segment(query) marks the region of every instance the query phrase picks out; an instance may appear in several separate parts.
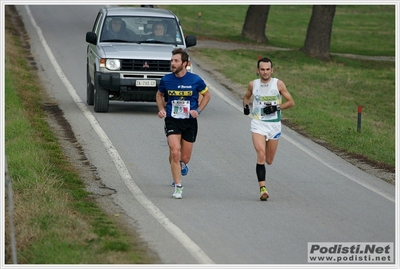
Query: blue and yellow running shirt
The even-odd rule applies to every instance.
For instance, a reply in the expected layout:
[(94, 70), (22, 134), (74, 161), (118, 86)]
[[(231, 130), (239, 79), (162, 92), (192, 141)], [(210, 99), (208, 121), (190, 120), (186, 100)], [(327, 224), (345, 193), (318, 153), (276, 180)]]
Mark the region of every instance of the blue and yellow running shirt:
[(277, 85), (278, 79), (273, 77), (269, 82), (265, 83), (261, 83), (261, 80), (259, 79), (254, 80), (253, 85), (253, 109), (252, 114), (254, 119), (257, 119), (266, 122), (280, 122), (281, 118), (281, 112), (280, 110), (270, 114), (266, 114), (263, 112), (265, 107), (268, 103), (272, 105), (280, 105), (282, 101), (282, 97), (281, 96)]
[(165, 95), (168, 95), (168, 100), (166, 105), (166, 109), (167, 117), (171, 117), (181, 119), (191, 118), (190, 110), (196, 110), (198, 107), (198, 100), (199, 95), (209, 90), (207, 86), (199, 75), (188, 72), (182, 77), (176, 77), (174, 73), (167, 74), (161, 79), (158, 90)]

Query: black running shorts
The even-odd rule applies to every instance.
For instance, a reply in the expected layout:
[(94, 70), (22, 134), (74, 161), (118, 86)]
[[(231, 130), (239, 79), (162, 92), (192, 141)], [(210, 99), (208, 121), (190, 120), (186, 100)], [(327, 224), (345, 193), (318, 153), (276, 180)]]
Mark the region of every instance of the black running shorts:
[(195, 142), (197, 134), (198, 128), (197, 119), (193, 118), (187, 119), (177, 119), (170, 117), (166, 117), (165, 120), (165, 132), (166, 136), (168, 136), (172, 134), (181, 134), (183, 139), (188, 142)]

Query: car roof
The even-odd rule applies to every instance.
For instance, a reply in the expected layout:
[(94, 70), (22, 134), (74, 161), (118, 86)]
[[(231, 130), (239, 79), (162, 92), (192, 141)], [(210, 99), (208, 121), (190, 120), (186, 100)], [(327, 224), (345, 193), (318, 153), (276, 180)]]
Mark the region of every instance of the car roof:
[(148, 16), (174, 18), (176, 17), (175, 14), (168, 10), (155, 8), (129, 7), (107, 7), (109, 8), (104, 8), (105, 12), (106, 12), (107, 16)]

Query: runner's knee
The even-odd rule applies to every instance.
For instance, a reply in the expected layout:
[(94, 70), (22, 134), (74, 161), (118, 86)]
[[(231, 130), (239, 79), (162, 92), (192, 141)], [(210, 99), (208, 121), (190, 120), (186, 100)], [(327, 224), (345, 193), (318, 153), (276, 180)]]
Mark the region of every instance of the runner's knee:
[(181, 155), (181, 160), (186, 164), (188, 164), (190, 160), (190, 156), (186, 155), (181, 154), (183, 155)]
[(176, 148), (171, 148), (171, 156), (173, 161), (176, 162), (180, 160), (181, 158), (180, 150), (178, 148), (174, 149)]
[(270, 159), (266, 158), (265, 161), (268, 165), (271, 165), (273, 163), (273, 159)]
[(269, 165), (271, 165), (273, 163), (274, 157), (275, 156), (270, 157), (272, 156), (265, 156), (265, 162)]

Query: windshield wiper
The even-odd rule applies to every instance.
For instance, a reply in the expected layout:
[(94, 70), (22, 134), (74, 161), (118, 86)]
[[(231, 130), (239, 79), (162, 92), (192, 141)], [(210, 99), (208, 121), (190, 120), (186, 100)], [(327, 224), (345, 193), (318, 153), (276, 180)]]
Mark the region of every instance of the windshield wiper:
[(129, 43), (134, 41), (130, 41), (121, 39), (105, 39), (107, 40), (102, 40), (102, 42), (114, 42)]
[(170, 44), (172, 43), (168, 42), (152, 39), (148, 39), (146, 40), (138, 41), (139, 44), (146, 43), (150, 43), (165, 44)]

